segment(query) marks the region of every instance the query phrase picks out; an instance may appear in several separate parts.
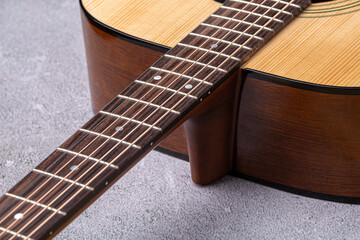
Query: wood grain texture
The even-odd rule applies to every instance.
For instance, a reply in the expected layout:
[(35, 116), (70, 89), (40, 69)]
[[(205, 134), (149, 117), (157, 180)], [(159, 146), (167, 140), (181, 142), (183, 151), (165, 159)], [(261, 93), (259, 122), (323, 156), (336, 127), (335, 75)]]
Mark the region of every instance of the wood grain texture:
[(325, 93), (301, 89), (271, 82), (271, 78), (257, 74), (245, 76), (239, 109), (237, 136), (236, 157), (233, 170), (257, 178), (313, 192), (322, 193), (340, 196), (355, 197), (360, 197), (360, 131), (359, 127), (360, 117), (360, 95), (344, 95), (337, 93)]
[(316, 84), (344, 87), (360, 87), (360, 10), (360, 1), (356, 0), (348, 1), (335, 1), (331, 3), (322, 3), (314, 4), (310, 7), (296, 19), (283, 31), (279, 34), (253, 57), (244, 67), (288, 78)]
[(191, 31), (213, 12), (218, 9), (221, 4), (212, 0), (200, 0), (196, 1), (190, 0), (144, 0), (146, 1), (130, 0), (125, 1), (117, 0), (82, 0), (85, 9), (95, 18), (107, 25), (117, 30), (137, 37), (143, 39), (163, 45), (172, 47), (181, 40)]

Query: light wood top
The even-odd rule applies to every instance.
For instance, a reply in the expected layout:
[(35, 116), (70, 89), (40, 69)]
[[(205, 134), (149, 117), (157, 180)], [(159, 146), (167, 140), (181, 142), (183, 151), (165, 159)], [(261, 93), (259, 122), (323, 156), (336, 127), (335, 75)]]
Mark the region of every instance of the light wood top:
[[(360, 0), (340, 0), (336, 1), (314, 4), (310, 7), (256, 54), (253, 58), (243, 66), (264, 72), (306, 82), (335, 86), (356, 87), (360, 86)], [(172, 47), (183, 38), (194, 28), (219, 7), (220, 3), (210, 0), (82, 0), (84, 7), (93, 17), (107, 25), (118, 30), (137, 37), (163, 45)]]
[(136, 0), (82, 0), (85, 9), (95, 18), (101, 22), (115, 29), (133, 36), (163, 45), (173, 47), (212, 13), (219, 8), (221, 4), (212, 0)]

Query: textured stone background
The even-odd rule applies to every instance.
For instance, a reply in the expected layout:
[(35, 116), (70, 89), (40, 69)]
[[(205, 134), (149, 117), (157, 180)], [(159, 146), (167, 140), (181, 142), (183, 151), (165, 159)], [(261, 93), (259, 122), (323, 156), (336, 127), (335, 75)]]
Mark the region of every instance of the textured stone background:
[[(360, 209), (357, 205), (342, 204), (307, 198), (276, 190), (233, 177), (226, 177), (211, 185), (204, 187), (193, 184), (190, 179), (188, 163), (153, 151), (61, 233), (56, 239), (359, 239)], [(78, 1), (70, 0), (57, 1), (53, 0), (0, 0), (0, 193), (2, 194), (17, 182), (92, 116), (80, 19)]]

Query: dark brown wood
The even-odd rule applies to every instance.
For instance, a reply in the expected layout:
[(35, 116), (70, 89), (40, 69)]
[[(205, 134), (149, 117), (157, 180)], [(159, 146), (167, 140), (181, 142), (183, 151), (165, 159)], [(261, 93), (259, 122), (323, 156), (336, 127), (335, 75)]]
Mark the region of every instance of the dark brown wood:
[[(292, 87), (271, 82), (272, 78), (259, 75), (253, 75), (245, 78), (239, 109), (239, 114), (237, 134), (236, 157), (234, 164), (234, 171), (265, 180), (299, 189), (320, 193), (350, 197), (360, 197), (360, 130), (359, 126), (360, 118), (360, 95), (347, 94), (345, 90), (329, 93), (314, 91), (315, 86), (308, 86), (308, 90)], [(319, 86), (319, 90), (326, 88)]]

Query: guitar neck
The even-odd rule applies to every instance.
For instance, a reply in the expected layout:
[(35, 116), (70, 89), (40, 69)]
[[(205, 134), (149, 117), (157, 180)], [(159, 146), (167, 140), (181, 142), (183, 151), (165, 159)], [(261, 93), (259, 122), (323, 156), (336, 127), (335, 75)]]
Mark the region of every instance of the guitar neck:
[(251, 2), (240, 0), (229, 0), (172, 49), (161, 58), (123, 91), (30, 173), (0, 199), (0, 238), (9, 238), (38, 239), (52, 237), (71, 220), (141, 159), (141, 157), (153, 148), (176, 126), (185, 119), (186, 115), (208, 96), (274, 35), (311, 3), (305, 0), (256, 0)]

